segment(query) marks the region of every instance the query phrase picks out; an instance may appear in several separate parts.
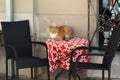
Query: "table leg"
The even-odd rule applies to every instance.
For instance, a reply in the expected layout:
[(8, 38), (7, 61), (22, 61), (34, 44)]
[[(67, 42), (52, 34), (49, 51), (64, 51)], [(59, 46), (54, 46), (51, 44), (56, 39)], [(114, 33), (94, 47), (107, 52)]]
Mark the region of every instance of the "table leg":
[(70, 76), (71, 77), (70, 75), (72, 74), (73, 78), (75, 79), (73, 80), (77, 80), (76, 79), (77, 76), (78, 80), (81, 80), (80, 76), (78, 74), (74, 72), (71, 72), (73, 73), (69, 74), (69, 80), (71, 80)]
[(55, 76), (55, 80), (58, 80), (60, 76), (61, 76), (64, 71), (63, 69)]
[[(55, 80), (58, 80), (59, 78), (65, 70), (62, 69), (55, 77)], [(79, 80), (81, 80), (80, 76), (76, 73), (76, 75), (78, 79)], [(73, 78), (74, 76), (74, 74), (72, 73)], [(70, 78), (68, 79), (70, 80)]]
[(79, 80), (81, 80), (80, 76), (77, 74), (76, 74)]

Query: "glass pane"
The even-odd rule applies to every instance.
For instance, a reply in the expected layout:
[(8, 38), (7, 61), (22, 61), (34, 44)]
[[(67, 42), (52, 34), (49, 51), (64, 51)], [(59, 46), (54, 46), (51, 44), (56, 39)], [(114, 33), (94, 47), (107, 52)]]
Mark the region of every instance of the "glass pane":
[(109, 38), (111, 34), (114, 27), (119, 27), (120, 25), (120, 21), (119, 23), (120, 19), (120, 0), (99, 0), (99, 6), (100, 4), (99, 8), (100, 12), (99, 10), (99, 16), (100, 14), (99, 20), (98, 18), (99, 23), (98, 27), (100, 27), (99, 34), (99, 46), (106, 46), (109, 41)]

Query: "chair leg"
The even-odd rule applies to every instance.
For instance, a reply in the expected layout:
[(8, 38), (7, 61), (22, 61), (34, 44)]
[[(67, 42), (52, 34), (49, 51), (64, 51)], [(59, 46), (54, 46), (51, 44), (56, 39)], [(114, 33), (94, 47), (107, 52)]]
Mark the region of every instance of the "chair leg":
[(108, 80), (111, 80), (111, 70), (109, 68), (108, 73)]
[(20, 69), (16, 68), (16, 80), (19, 80), (19, 70)]
[(76, 65), (74, 62), (71, 66), (72, 66), (71, 69), (71, 73), (74, 79), (75, 80), (76, 80), (77, 75), (76, 70), (77, 72), (76, 68), (75, 64)]
[(60, 76), (61, 76), (64, 71), (63, 69), (62, 71), (61, 71), (55, 76), (55, 80), (58, 80)]
[(33, 68), (31, 66), (31, 79), (33, 79)]
[(68, 80), (71, 80), (71, 71), (69, 72), (69, 76)]
[(67, 80), (71, 80), (71, 73), (74, 79), (75, 80), (76, 80), (76, 75), (78, 78), (78, 80), (81, 80), (80, 76), (78, 74), (69, 72), (69, 79)]
[(47, 70), (48, 80), (50, 80), (50, 73), (49, 66), (47, 66)]
[(6, 58), (6, 80), (8, 80), (8, 60)]
[(12, 61), (12, 75), (11, 80), (13, 80), (15, 77), (15, 65), (14, 67), (15, 64), (13, 58)]
[(75, 67), (71, 69), (71, 73), (74, 79), (75, 80), (76, 80), (77, 75)]
[(75, 75), (77, 76), (79, 80), (81, 80), (80, 76), (77, 74)]
[(104, 70), (102, 70), (102, 80), (104, 80)]
[(72, 72), (72, 77), (73, 75), (74, 80), (78, 80), (76, 78), (76, 73), (74, 72)]

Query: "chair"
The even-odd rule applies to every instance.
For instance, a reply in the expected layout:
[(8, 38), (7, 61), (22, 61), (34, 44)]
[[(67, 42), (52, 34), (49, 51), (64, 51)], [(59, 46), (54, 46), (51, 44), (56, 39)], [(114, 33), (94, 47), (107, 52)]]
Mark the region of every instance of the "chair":
[(33, 50), (32, 44), (37, 44), (42, 45), (46, 48), (46, 52), (45, 54), (47, 55), (47, 51), (47, 47), (45, 43), (41, 42), (31, 41), (30, 30), (29, 24), (29, 20), (21, 20), (21, 21), (5, 22), (1, 22), (2, 27), (2, 31), (4, 42), (5, 49), (6, 55), (6, 80), (8, 80), (8, 60), (11, 59), (16, 61), (16, 72), (17, 80), (19, 80), (19, 69), (28, 68), (32, 69), (31, 70), (31, 77), (33, 80), (34, 74), (33, 75), (34, 68), (45, 66), (47, 67), (47, 70), (48, 80), (50, 80), (50, 78), (49, 65), (47, 56), (43, 58), (35, 57), (32, 52), (33, 52), (32, 48)]
[[(71, 62), (70, 66), (69, 79), (69, 80), (71, 79), (71, 75), (73, 76), (74, 80), (77, 80), (77, 78), (80, 80), (80, 78), (77, 73), (78, 72), (77, 69), (88, 69), (97, 70), (101, 70), (102, 72), (102, 80), (104, 80), (104, 73), (106, 69), (108, 72), (108, 80), (111, 80), (111, 65), (113, 58), (114, 58), (116, 49), (117, 49), (118, 43), (120, 39), (120, 28), (114, 28), (108, 44), (107, 47), (99, 48), (101, 47), (78, 47), (71, 52), (71, 57), (70, 64)], [(82, 63), (78, 62), (78, 59), (82, 56), (91, 56), (98, 57), (102, 56), (103, 58), (103, 59), (102, 63), (93, 62), (87, 63)], [(90, 50), (91, 51), (87, 54), (83, 54), (78, 56), (76, 62), (73, 62), (72, 59), (73, 54), (74, 56), (75, 51), (80, 50), (84, 50), (82, 49), (86, 50)], [(97, 50), (101, 52), (102, 53), (96, 53), (92, 50)], [(103, 50), (104, 54), (102, 52)]]

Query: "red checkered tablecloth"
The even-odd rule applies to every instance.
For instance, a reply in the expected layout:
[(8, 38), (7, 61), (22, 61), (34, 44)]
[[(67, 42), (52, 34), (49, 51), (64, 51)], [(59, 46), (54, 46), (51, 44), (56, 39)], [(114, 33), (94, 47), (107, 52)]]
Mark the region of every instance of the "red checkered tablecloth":
[[(48, 56), (50, 68), (49, 68), (51, 72), (53, 72), (59, 67), (66, 70), (69, 70), (70, 66), (69, 68), (70, 64), (70, 52), (77, 47), (86, 46), (88, 46), (88, 40), (82, 38), (76, 37), (73, 38), (67, 41), (63, 40), (65, 41), (53, 41), (47, 40), (46, 42), (48, 50)], [(87, 52), (87, 50), (79, 50), (81, 51), (76, 51), (76, 52), (73, 56), (73, 61), (75, 61), (77, 56), (81, 54), (86, 54)], [(89, 62), (89, 57), (85, 56), (83, 56), (78, 60), (81, 62)]]

